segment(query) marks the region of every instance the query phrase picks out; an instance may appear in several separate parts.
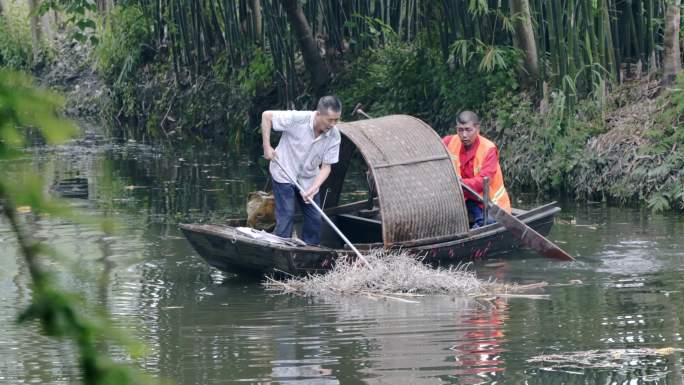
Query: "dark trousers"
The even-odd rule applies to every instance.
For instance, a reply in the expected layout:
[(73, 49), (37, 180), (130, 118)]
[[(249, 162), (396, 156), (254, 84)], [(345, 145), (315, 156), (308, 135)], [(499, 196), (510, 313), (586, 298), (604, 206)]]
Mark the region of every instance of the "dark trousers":
[[(474, 221), (474, 222), (471, 228), (476, 228), (484, 226), (484, 212), (483, 208), (479, 206), (478, 202), (471, 200), (466, 200), (466, 205), (469, 215)], [(487, 220), (487, 224), (491, 224), (497, 222), (493, 218), (489, 217)]]
[[(273, 181), (273, 189), (275, 204), (275, 210), (276, 226), (274, 232), (275, 235), (285, 238), (291, 238), (294, 226), (295, 204), (298, 204), (302, 212), (304, 219), (302, 234), (302, 239), (306, 244), (318, 245), (320, 242), (320, 233), (322, 221), (321, 216), (315, 208), (310, 204), (305, 203), (301, 195), (295, 186), (288, 183), (280, 183)], [(320, 198), (320, 192), (314, 196), (314, 202), (319, 206)]]

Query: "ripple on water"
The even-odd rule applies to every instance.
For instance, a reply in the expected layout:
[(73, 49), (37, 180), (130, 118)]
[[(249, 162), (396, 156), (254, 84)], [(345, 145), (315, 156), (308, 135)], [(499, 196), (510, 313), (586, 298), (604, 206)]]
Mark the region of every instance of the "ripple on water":
[[(480, 382), (503, 370), (504, 364), (500, 356), (505, 350), (500, 345), (505, 342), (501, 312), (468, 307), (466, 303), (456, 303), (448, 298), (427, 299), (420, 305), (390, 304), (355, 298), (341, 298), (331, 302), (296, 300), (273, 300), (257, 308), (251, 301), (233, 300), (227, 307), (224, 320), (219, 321), (215, 313), (202, 307), (192, 312), (192, 317), (183, 329), (183, 342), (186, 350), (213, 351), (212, 356), (219, 364), (212, 368), (212, 376), (221, 373), (237, 381), (256, 378), (289, 383), (320, 383), (326, 381), (337, 383), (346, 375), (366, 382), (393, 383), (443, 383), (445, 376), (457, 375), (460, 381), (452, 383)], [(185, 358), (183, 365), (195, 366), (207, 359), (208, 353), (199, 353)]]
[[(642, 210), (570, 205), (563, 214), (574, 216), (575, 222), (554, 226), (551, 236), (580, 261), (563, 265), (525, 252), (492, 268), (479, 269), (485, 276), (505, 281), (567, 283), (574, 279), (580, 284), (545, 288), (551, 299), (538, 301), (515, 299), (481, 303), (442, 297), (421, 298), (419, 305), (340, 297), (314, 299), (272, 295), (263, 291), (256, 282), (211, 270), (190, 247), (174, 225), (181, 218), (192, 221), (220, 220), (243, 213), (246, 193), (263, 185), (262, 169), (238, 162), (235, 154), (213, 153), (205, 148), (167, 153), (145, 145), (104, 143), (95, 151), (83, 142), (49, 151), (32, 152), (38, 169), (52, 180), (77, 173), (88, 176), (91, 199), (72, 203), (95, 216), (105, 212), (121, 221), (124, 232), (113, 236), (104, 236), (94, 227), (26, 217), (37, 222), (36, 235), (50, 242), (66, 257), (49, 265), (62, 274), (59, 282), (110, 310), (117, 327), (148, 345), (148, 355), (135, 361), (141, 369), (185, 385), (241, 383), (330, 384), (582, 384), (681, 383), (682, 363), (678, 352), (666, 356), (614, 354), (615, 349), (681, 347), (681, 318), (684, 220), (676, 216), (656, 216)], [(1, 300), (0, 384), (50, 383), (60, 385), (79, 381), (70, 346), (41, 337), (34, 325), (17, 326), (13, 321), (29, 300), (28, 278), (6, 226), (0, 223)], [(589, 351), (613, 352), (603, 367), (530, 361), (532, 357), (545, 354), (583, 354)], [(120, 349), (111, 347), (111, 355), (124, 361), (128, 356)], [(359, 186), (364, 185), (365, 176), (360, 172)], [(75, 264), (74, 275), (65, 273)]]

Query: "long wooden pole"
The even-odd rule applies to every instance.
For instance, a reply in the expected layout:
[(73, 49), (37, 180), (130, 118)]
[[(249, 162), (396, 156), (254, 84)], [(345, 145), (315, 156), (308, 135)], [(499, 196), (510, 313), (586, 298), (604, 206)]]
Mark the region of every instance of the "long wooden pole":
[[(356, 255), (366, 266), (371, 267), (368, 262), (357, 249), (348, 239), (337, 227), (332, 221), (319, 206), (315, 203), (313, 199), (310, 199), (308, 203), (312, 205), (319, 213), (322, 217), (328, 224), (353, 251)], [(300, 191), (305, 191), (298, 183), (296, 179), (291, 176), (288, 172), (279, 162), (276, 157), (270, 161), (272, 161), (282, 170), (293, 185)]]

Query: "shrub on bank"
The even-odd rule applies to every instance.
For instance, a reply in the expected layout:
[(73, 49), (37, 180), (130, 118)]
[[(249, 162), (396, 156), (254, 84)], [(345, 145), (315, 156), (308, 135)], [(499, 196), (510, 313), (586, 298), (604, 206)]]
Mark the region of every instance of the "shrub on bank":
[(565, 194), (580, 200), (606, 201), (621, 204), (637, 203), (644, 200), (653, 211), (664, 211), (672, 209), (684, 209), (684, 137), (682, 125), (684, 116), (684, 78), (680, 76), (679, 84), (657, 97), (658, 82), (645, 80), (625, 85), (613, 91), (605, 102), (590, 97), (581, 101), (570, 112), (566, 108), (562, 92), (552, 92), (548, 103), (543, 102), (540, 110), (524, 94), (512, 95), (497, 101), (498, 108), (490, 110), (486, 117), (483, 129), (486, 135), (494, 139), (500, 147), (500, 157), (507, 184), (513, 188)]
[(150, 50), (148, 45), (152, 37), (148, 25), (150, 24), (140, 6), (134, 5), (122, 6), (117, 4), (109, 14), (105, 27), (100, 29), (100, 41), (95, 51), (97, 62), (97, 68), (107, 82), (114, 84), (126, 81), (142, 63), (144, 59), (143, 54)]
[(560, 191), (572, 193), (567, 185), (567, 178), (581, 159), (581, 152), (589, 138), (603, 130), (600, 112), (596, 110), (594, 102), (589, 100), (578, 104), (572, 112), (567, 110), (564, 93), (558, 91), (550, 93), (548, 102), (541, 102), (546, 106), (540, 110), (526, 93), (508, 94), (487, 104), (482, 131), (499, 145), (501, 162), (508, 185), (514, 188), (533, 188), (539, 191)]
[[(115, 124), (111, 133), (129, 138), (175, 140), (185, 139), (210, 140), (228, 145), (240, 145), (256, 136), (251, 131), (257, 127), (255, 106), (269, 105), (265, 102), (273, 90), (273, 79), (275, 75), (272, 58), (260, 49), (255, 49), (251, 58), (243, 67), (236, 69), (231, 66), (225, 52), (219, 53), (198, 73), (186, 68), (175, 71), (169, 55), (151, 53), (146, 41), (151, 38), (147, 31), (135, 29), (142, 11), (128, 8), (116, 10), (109, 16), (109, 27), (104, 31), (101, 44), (96, 51), (99, 71), (108, 83), (110, 98), (102, 106), (107, 119)], [(123, 30), (129, 31), (122, 39), (117, 36)]]
[(657, 96), (659, 86), (658, 81), (644, 81), (623, 86), (611, 95), (612, 103), (605, 119), (607, 129), (605, 133), (591, 137), (583, 148), (577, 164), (567, 181), (579, 199), (605, 200), (622, 204), (644, 201), (653, 211), (666, 211), (672, 209), (684, 209), (684, 148), (684, 137), (681, 124), (684, 107), (684, 95), (680, 89), (684, 84), (681, 76), (678, 84)]
[[(351, 62), (333, 84), (332, 89), (350, 109), (357, 103), (362, 103), (366, 111), (376, 116), (391, 114), (409, 114), (423, 119), (442, 134), (446, 133), (453, 125), (453, 121), (459, 112), (466, 109), (481, 111), (494, 100), (517, 90), (518, 86), (512, 65), (489, 72), (482, 72), (477, 69), (478, 60), (473, 60), (464, 66), (449, 65), (444, 59), (439, 50), (416, 44), (392, 43), (382, 48), (372, 50)], [(514, 63), (515, 58), (509, 57), (506, 62)]]

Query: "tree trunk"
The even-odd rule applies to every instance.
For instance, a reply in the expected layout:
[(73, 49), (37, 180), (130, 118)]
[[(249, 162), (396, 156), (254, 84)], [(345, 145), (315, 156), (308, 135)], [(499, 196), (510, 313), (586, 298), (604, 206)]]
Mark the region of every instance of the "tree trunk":
[(101, 16), (106, 14), (107, 10), (107, 0), (96, 0), (96, 4), (98, 9), (98, 11)]
[(662, 82), (663, 85), (671, 84), (681, 70), (682, 66), (680, 55), (679, 33), (680, 19), (680, 8), (681, 0), (673, 0), (667, 7), (665, 18), (664, 51), (663, 67), (664, 67)]
[(262, 37), (262, 33), (263, 29), (262, 24), (262, 20), (261, 5), (260, 0), (251, 0), (250, 4), (253, 18), (255, 32), (255, 38), (259, 46), (263, 46)]
[(34, 66), (41, 61), (42, 28), (40, 18), (37, 14), (37, 10), (39, 6), (39, 0), (28, 0), (28, 4), (30, 13), (30, 26), (32, 42), (32, 46), (33, 64)]
[(329, 79), (329, 71), (326, 64), (321, 58), (315, 41), (311, 32), (310, 26), (302, 9), (297, 0), (283, 0), (283, 5), (287, 14), (290, 23), (296, 34), (300, 47), (305, 66), (310, 75), (313, 89), (316, 96), (323, 96), (326, 92)]
[(539, 74), (538, 58), (537, 51), (536, 42), (533, 30), (529, 4), (529, 0), (509, 0), (509, 4), (512, 15), (514, 19), (514, 26), (515, 30), (514, 37), (514, 42), (516, 46), (524, 52), (523, 67), (523, 71), (520, 75), (523, 86), (530, 88), (534, 87)]

